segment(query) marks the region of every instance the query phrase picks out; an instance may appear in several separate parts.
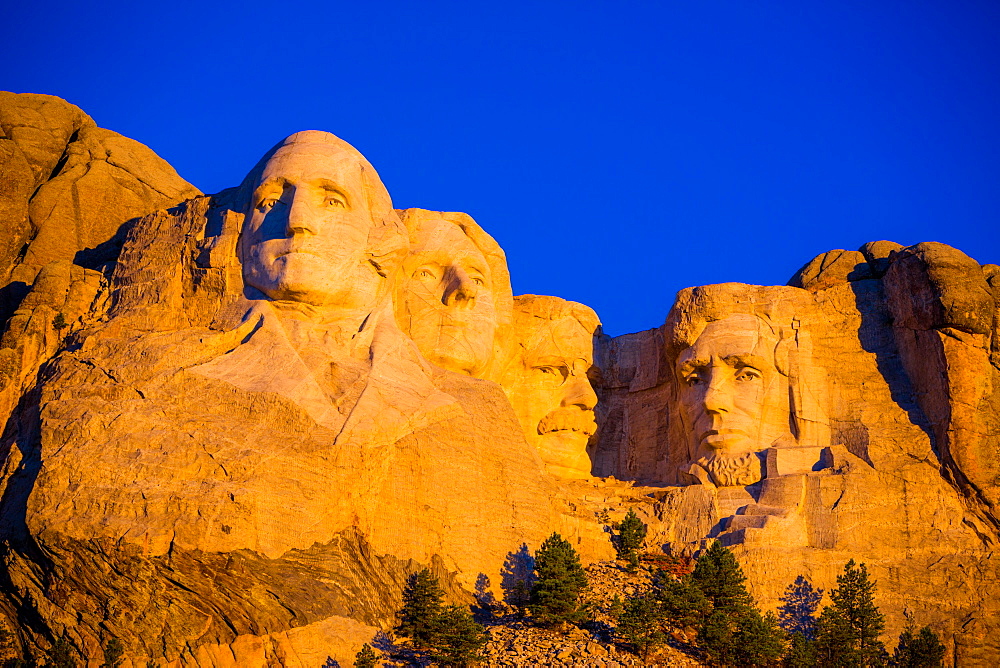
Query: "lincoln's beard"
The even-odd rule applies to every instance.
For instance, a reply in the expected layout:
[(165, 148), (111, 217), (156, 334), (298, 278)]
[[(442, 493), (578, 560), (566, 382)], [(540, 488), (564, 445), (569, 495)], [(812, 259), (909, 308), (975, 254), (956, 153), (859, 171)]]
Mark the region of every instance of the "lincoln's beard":
[(762, 477), (760, 461), (755, 452), (745, 452), (738, 455), (719, 453), (700, 458), (697, 463), (710, 474), (714, 483), (720, 487), (746, 486), (760, 481)]

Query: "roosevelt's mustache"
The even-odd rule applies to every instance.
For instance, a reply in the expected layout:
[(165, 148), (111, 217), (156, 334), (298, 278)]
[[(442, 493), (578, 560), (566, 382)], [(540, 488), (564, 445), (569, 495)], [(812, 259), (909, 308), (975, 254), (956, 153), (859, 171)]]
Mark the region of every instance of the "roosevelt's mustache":
[(596, 432), (597, 428), (593, 412), (583, 410), (579, 408), (560, 408), (551, 412), (540, 421), (538, 427), (538, 433), (542, 435), (552, 432), (568, 430), (582, 433), (587, 436), (591, 436)]

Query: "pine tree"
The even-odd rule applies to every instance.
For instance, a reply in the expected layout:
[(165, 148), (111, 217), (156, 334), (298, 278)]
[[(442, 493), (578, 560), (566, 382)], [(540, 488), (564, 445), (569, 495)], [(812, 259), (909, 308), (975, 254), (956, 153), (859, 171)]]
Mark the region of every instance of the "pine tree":
[(660, 571), (654, 576), (653, 585), (655, 595), (660, 602), (660, 608), (665, 622), (673, 627), (682, 629), (700, 626), (711, 611), (711, 604), (699, 588), (693, 584), (689, 575), (676, 580), (664, 571)]
[(884, 617), (874, 602), (875, 583), (870, 581), (865, 564), (856, 565), (853, 559), (845, 565), (844, 574), (837, 576), (838, 585), (831, 593), (833, 605), (824, 607), (817, 624), (817, 639), (819, 656), (824, 665), (839, 666), (875, 666), (884, 662), (886, 654), (884, 646), (878, 639), (884, 628)]
[(434, 633), (435, 620), (441, 612), (443, 595), (438, 579), (426, 568), (409, 577), (403, 593), (404, 606), (398, 613), (401, 621), (397, 629), (398, 633), (411, 638), (415, 647), (422, 648), (427, 647)]
[(76, 668), (77, 664), (73, 656), (72, 648), (66, 637), (62, 636), (54, 642), (49, 652), (48, 661), (46, 665), (49, 668)]
[(664, 617), (660, 601), (653, 594), (627, 599), (624, 604), (623, 613), (619, 616), (617, 631), (625, 641), (629, 643), (637, 654), (646, 659), (651, 651), (666, 642), (667, 636), (664, 626)]
[(691, 576), (692, 583), (700, 589), (708, 600), (712, 603), (713, 609), (731, 615), (736, 615), (753, 606), (753, 601), (745, 586), (746, 578), (733, 554), (717, 540), (709, 548), (697, 561), (694, 571)]
[(817, 665), (818, 660), (817, 645), (815, 641), (807, 639), (802, 633), (794, 632), (790, 636), (788, 646), (782, 665), (788, 668), (812, 668)]
[(918, 633), (914, 634), (914, 628), (911, 622), (899, 637), (899, 642), (893, 656), (893, 665), (902, 668), (936, 668), (943, 665), (945, 648), (936, 635), (928, 626), (923, 627)]
[(634, 571), (638, 565), (638, 556), (637, 551), (641, 548), (647, 532), (647, 528), (631, 508), (618, 528), (619, 533), (617, 538), (616, 547), (619, 557), (629, 561), (629, 570)]
[(783, 636), (773, 615), (764, 616), (757, 610), (751, 597), (745, 586), (746, 578), (733, 554), (718, 542), (714, 542), (698, 560), (690, 579), (691, 585), (699, 589), (707, 600), (711, 610), (698, 629), (698, 641), (714, 663), (745, 665), (773, 665), (780, 657), (784, 649)]
[(104, 650), (105, 660), (101, 668), (118, 668), (123, 662), (124, 648), (121, 642), (118, 638), (111, 638), (107, 643)]
[(750, 608), (738, 617), (732, 636), (733, 653), (736, 665), (743, 666), (775, 666), (785, 652), (784, 636), (778, 624), (777, 618), (770, 612), (763, 616), (756, 608)]
[(478, 659), (481, 651), (488, 639), (485, 629), (474, 620), (467, 609), (456, 605), (449, 605), (434, 618), (432, 639), (429, 644), (430, 655), (433, 660), (444, 665), (461, 667), (466, 666)]
[(580, 563), (578, 554), (570, 543), (561, 538), (558, 533), (554, 533), (545, 540), (535, 556), (536, 579), (531, 591), (531, 600), (528, 607), (532, 615), (542, 624), (556, 626), (581, 623), (586, 617), (588, 612), (580, 598), (587, 585), (587, 576)]
[(355, 657), (355, 668), (376, 668), (377, 657), (371, 646), (369, 644), (365, 643)]
[(817, 619), (816, 612), (822, 598), (823, 590), (814, 588), (805, 576), (799, 575), (779, 599), (782, 603), (778, 610), (779, 625), (787, 633), (788, 650), (783, 663), (789, 668), (806, 668), (816, 664), (817, 652), (815, 643)]
[(823, 590), (814, 588), (805, 576), (799, 575), (779, 599), (782, 603), (778, 610), (779, 625), (790, 635), (796, 633), (800, 634), (807, 640), (815, 640), (816, 614), (819, 604), (822, 599)]

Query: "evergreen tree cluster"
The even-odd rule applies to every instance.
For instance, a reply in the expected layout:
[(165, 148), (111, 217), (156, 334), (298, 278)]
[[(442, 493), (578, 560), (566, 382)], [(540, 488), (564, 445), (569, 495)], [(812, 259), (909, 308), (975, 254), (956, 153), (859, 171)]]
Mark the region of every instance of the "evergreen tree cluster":
[(563, 628), (583, 622), (589, 615), (589, 611), (583, 601), (582, 596), (588, 585), (586, 573), (581, 565), (578, 554), (569, 542), (565, 540), (557, 533), (553, 533), (541, 546), (535, 556), (535, 580), (531, 589), (528, 610), (536, 621), (547, 626)]
[(917, 632), (911, 624), (901, 636), (894, 655), (890, 658), (879, 638), (886, 623), (874, 600), (876, 584), (870, 580), (866, 565), (849, 561), (830, 596), (832, 603), (815, 615), (824, 594), (801, 576), (785, 591), (777, 616), (759, 612), (745, 586), (746, 578), (732, 553), (717, 541), (698, 558), (693, 573), (679, 577), (661, 570), (654, 577), (650, 592), (624, 601), (616, 631), (639, 654), (646, 659), (657, 648), (666, 643), (675, 629), (694, 636), (711, 664), (722, 666), (762, 666), (862, 668), (878, 666), (921, 667), (942, 666), (945, 648), (928, 626)]
[(637, 569), (639, 562), (638, 551), (642, 546), (647, 532), (647, 528), (631, 508), (624, 519), (618, 527), (618, 533), (615, 543), (616, 549), (620, 558), (628, 561), (630, 573)]
[[(437, 578), (426, 568), (410, 576), (403, 594), (403, 607), (399, 613), (400, 621), (397, 632), (411, 639), (415, 648), (426, 652), (429, 658), (438, 663), (451, 666), (466, 666), (476, 661), (488, 639), (485, 629), (474, 620), (468, 609), (462, 606), (443, 604), (444, 593)], [(369, 646), (365, 645), (356, 657), (358, 661), (374, 662), (374, 654)]]

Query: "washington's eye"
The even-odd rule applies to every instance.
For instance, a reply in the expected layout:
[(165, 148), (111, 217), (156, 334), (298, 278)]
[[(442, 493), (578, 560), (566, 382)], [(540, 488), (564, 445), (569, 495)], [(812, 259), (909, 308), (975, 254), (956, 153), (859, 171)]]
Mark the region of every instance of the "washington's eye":
[(269, 198), (265, 198), (260, 201), (257, 208), (263, 211), (268, 211), (274, 207), (277, 203), (279, 199), (271, 197)]
[(327, 191), (324, 201), (326, 206), (337, 208), (346, 208), (347, 206), (346, 199), (339, 193), (331, 191)]
[(751, 367), (745, 367), (740, 369), (736, 376), (737, 380), (746, 382), (756, 380), (761, 378), (761, 373)]

